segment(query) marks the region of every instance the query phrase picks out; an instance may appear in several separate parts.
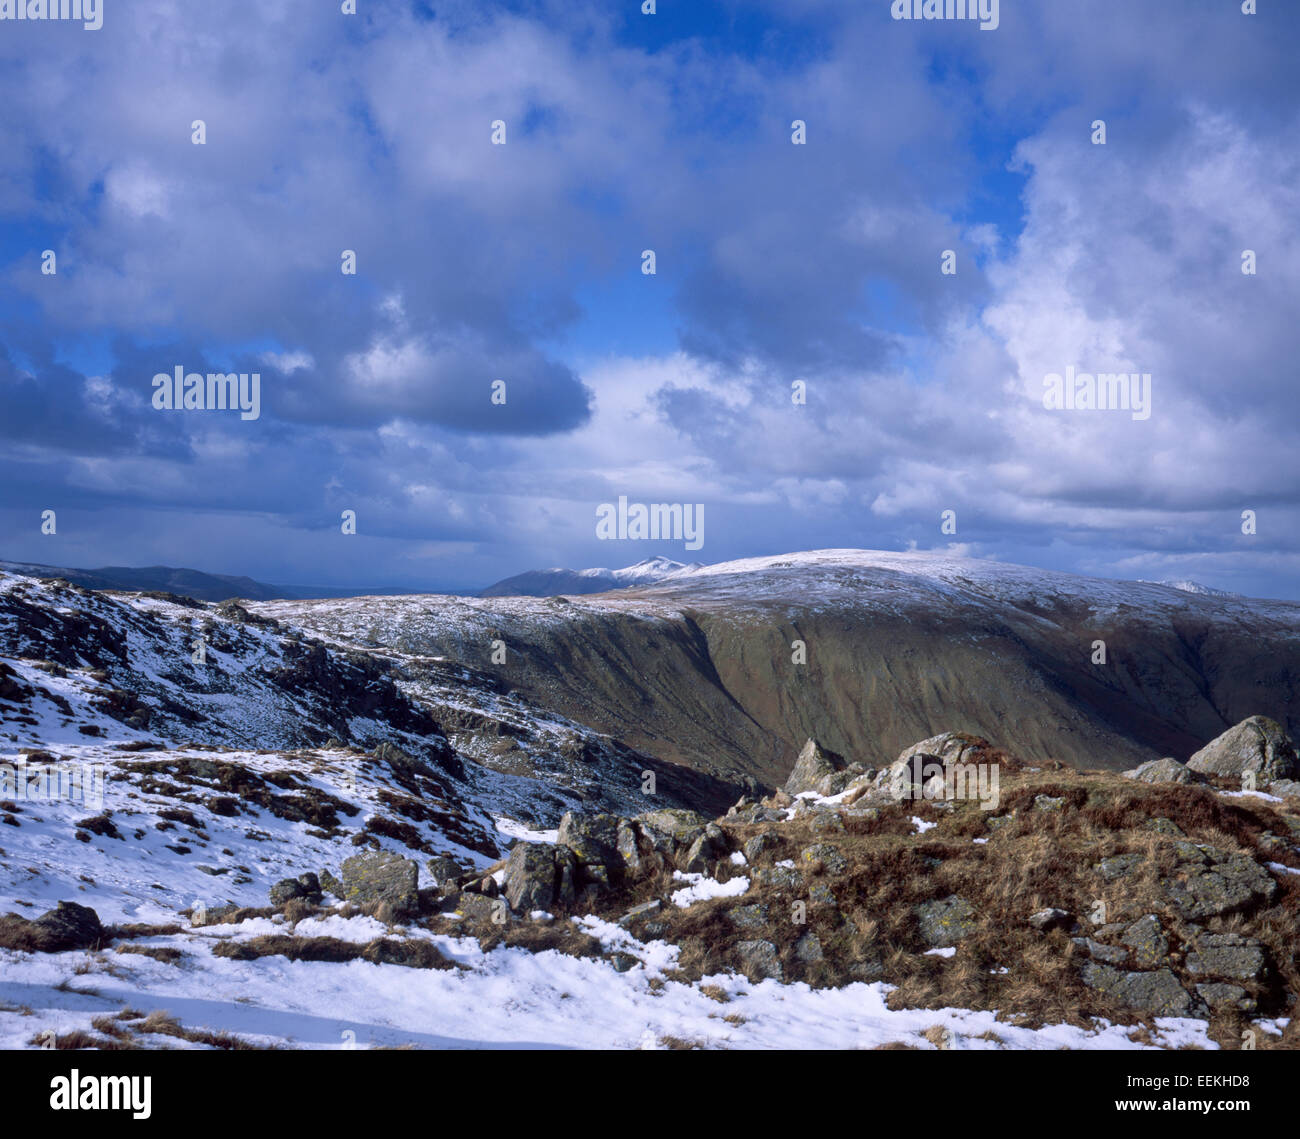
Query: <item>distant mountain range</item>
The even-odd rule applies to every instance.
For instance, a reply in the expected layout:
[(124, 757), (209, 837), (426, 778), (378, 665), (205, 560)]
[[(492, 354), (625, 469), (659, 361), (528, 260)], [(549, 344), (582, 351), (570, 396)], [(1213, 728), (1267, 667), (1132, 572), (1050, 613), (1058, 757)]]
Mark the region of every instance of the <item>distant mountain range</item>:
[(235, 598), (260, 601), (322, 599), (369, 595), (408, 595), (419, 592), (406, 588), (351, 589), (323, 587), (271, 585), (247, 577), (212, 574), (192, 569), (163, 566), (141, 567), (104, 567), (93, 569), (81, 569), (20, 562), (0, 561), (0, 570), (47, 580), (62, 579), (88, 589), (133, 592), (161, 591), (206, 601), (219, 601)]
[(701, 562), (685, 564), (657, 555), (621, 569), (594, 568), (581, 570), (558, 568), (530, 571), (507, 578), (481, 591), (481, 597), (584, 595), (653, 584), (690, 575), (703, 567)]

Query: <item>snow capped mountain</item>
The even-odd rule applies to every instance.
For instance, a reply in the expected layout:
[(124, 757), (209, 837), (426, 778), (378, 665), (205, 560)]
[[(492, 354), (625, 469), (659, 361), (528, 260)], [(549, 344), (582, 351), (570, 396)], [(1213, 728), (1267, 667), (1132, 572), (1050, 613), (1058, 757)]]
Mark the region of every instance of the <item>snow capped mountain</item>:
[(503, 580), (481, 591), (481, 597), (527, 596), (546, 597), (568, 594), (581, 595), (653, 584), (693, 573), (702, 568), (702, 563), (684, 564), (662, 556), (655, 556), (620, 569), (592, 568), (577, 571), (563, 568), (529, 571)]
[(1232, 592), (1205, 586), (1199, 583), (1188, 580), (1163, 580), (1154, 583), (1188, 593), (1202, 595), (1228, 598), (1241, 596)]
[[(1275, 670), (1300, 674), (1300, 603), (1190, 593), (1155, 584), (1088, 577), (936, 552), (832, 549), (737, 560), (667, 574), (655, 582), (594, 595), (393, 598), (258, 603), (254, 610), (348, 641), (453, 657), (507, 677), (516, 692), (644, 750), (733, 781), (744, 773), (774, 781), (809, 734), (872, 765), (952, 722), (1009, 743), (1032, 758), (1119, 767), (1190, 750), (1230, 721), (1258, 712), (1300, 729), (1300, 701)], [(505, 666), (491, 664), (493, 641), (509, 646)], [(799, 641), (807, 663), (792, 662)]]

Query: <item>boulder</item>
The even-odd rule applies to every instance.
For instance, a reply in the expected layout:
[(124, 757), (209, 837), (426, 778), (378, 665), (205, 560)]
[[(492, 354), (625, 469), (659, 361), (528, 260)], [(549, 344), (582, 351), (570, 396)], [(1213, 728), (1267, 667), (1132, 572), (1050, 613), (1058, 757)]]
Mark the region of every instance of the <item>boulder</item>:
[(1054, 907), (1050, 907), (1036, 912), (1029, 917), (1028, 924), (1032, 927), (1042, 932), (1048, 932), (1055, 929), (1069, 929), (1075, 924), (1072, 915), (1062, 909)]
[(751, 838), (744, 844), (743, 853), (750, 864), (756, 863), (764, 854), (777, 849), (781, 846), (781, 840), (778, 833), (770, 831), (765, 831)]
[(408, 915), (417, 912), (419, 907), (418, 885), (418, 866), (414, 861), (386, 851), (374, 851), (352, 856), (342, 863), (342, 886), (344, 899), (358, 905), (389, 904), (397, 915)]
[(637, 815), (634, 820), (641, 824), (642, 830), (649, 834), (669, 839), (676, 845), (690, 845), (710, 820), (697, 812), (685, 809), (664, 808)]
[(1159, 918), (1153, 914), (1148, 914), (1127, 926), (1120, 937), (1122, 943), (1132, 949), (1135, 963), (1139, 969), (1152, 969), (1167, 961), (1169, 950), (1169, 943), (1163, 932)]
[(892, 766), (896, 767), (904, 764), (919, 754), (937, 758), (945, 767), (962, 763), (975, 763), (981, 761), (985, 752), (991, 751), (991, 744), (985, 739), (968, 733), (949, 731), (916, 743), (905, 749)]
[(714, 823), (709, 823), (702, 834), (697, 837), (688, 850), (680, 868), (689, 873), (707, 873), (714, 863), (728, 854), (729, 848), (726, 833)]
[(50, 910), (30, 923), (40, 952), (50, 952), (90, 948), (99, 944), (106, 934), (95, 909), (61, 900), (54, 910)]
[(1144, 763), (1135, 768), (1122, 773), (1123, 777), (1140, 782), (1154, 784), (1161, 783), (1190, 784), (1198, 781), (1197, 775), (1185, 765), (1172, 758), (1164, 758)]
[(440, 855), (426, 860), (426, 867), (436, 883), (440, 886), (447, 885), (465, 873), (465, 869), (452, 859)]
[(1257, 1002), (1247, 994), (1245, 989), (1236, 985), (1215, 982), (1196, 984), (1197, 993), (1211, 1008), (1232, 1010), (1244, 1012), (1254, 1012), (1257, 1008)]
[(827, 873), (833, 875), (842, 875), (848, 868), (848, 861), (838, 848), (828, 843), (818, 843), (805, 848), (801, 853), (800, 858), (803, 865), (807, 867), (812, 867), (818, 865)]
[(768, 905), (755, 903), (739, 906), (728, 911), (727, 916), (733, 924), (742, 929), (757, 929), (765, 927), (770, 921), (770, 910)]
[(750, 981), (756, 983), (764, 979), (784, 980), (784, 971), (776, 947), (772, 942), (764, 940), (742, 940), (736, 944), (741, 963), (741, 970)]
[(1240, 981), (1251, 981), (1259, 979), (1265, 973), (1266, 965), (1264, 950), (1258, 941), (1235, 934), (1204, 934), (1197, 939), (1195, 950), (1187, 954), (1186, 963), (1187, 971), (1197, 977), (1208, 976)]
[(558, 873), (554, 845), (519, 842), (512, 848), (505, 869), (505, 897), (513, 909), (525, 913), (535, 910), (549, 911), (556, 902)]
[(614, 815), (604, 814), (585, 816), (568, 812), (562, 817), (558, 833), (558, 842), (571, 851), (580, 869), (579, 882), (593, 884), (603, 888), (613, 885), (622, 875), (624, 861), (619, 849), (619, 824), (625, 821)]
[(480, 893), (466, 892), (459, 896), (454, 911), (467, 919), (491, 921), (497, 924), (503, 924), (514, 915), (506, 901), (500, 898), (491, 898)]
[(1087, 960), (1081, 967), (1081, 976), (1084, 984), (1111, 997), (1119, 1004), (1131, 1009), (1157, 1016), (1208, 1018), (1208, 1010), (1202, 1001), (1187, 992), (1169, 967), (1150, 972), (1126, 972), (1103, 963)]
[(1254, 773), (1261, 788), (1274, 780), (1291, 779), (1300, 774), (1300, 767), (1294, 746), (1284, 730), (1276, 721), (1262, 716), (1252, 716), (1222, 734), (1193, 755), (1186, 764), (1190, 770), (1209, 775), (1238, 778), (1247, 773)]
[(1179, 841), (1173, 843), (1179, 859), (1177, 876), (1162, 880), (1161, 885), (1180, 916), (1192, 921), (1250, 909), (1272, 900), (1277, 890), (1276, 883), (1266, 869), (1247, 856), (1229, 853), (1207, 845)]
[(278, 881), (270, 887), (269, 896), (272, 905), (281, 906), (291, 900), (305, 898), (305, 892), (301, 883), (296, 878), (286, 878)]
[(920, 936), (930, 947), (943, 948), (954, 946), (963, 938), (975, 931), (975, 911), (969, 902), (954, 894), (944, 899), (927, 902), (914, 907), (913, 912), (917, 919)]
[(804, 745), (784, 786), (785, 793), (794, 796), (809, 792), (818, 793), (818, 784), (825, 778), (845, 769), (848, 765), (842, 757), (821, 747), (815, 740), (809, 738)]

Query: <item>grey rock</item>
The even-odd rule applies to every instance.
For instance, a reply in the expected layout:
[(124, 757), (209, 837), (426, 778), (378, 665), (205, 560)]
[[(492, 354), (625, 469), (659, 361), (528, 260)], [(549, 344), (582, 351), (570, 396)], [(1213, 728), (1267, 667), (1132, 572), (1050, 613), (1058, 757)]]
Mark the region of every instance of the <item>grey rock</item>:
[(418, 865), (412, 860), (384, 851), (356, 854), (342, 863), (342, 896), (348, 901), (358, 905), (385, 903), (390, 904), (398, 915), (407, 915), (417, 912), (419, 907), (418, 884)]
[(1204, 1003), (1187, 992), (1170, 969), (1164, 968), (1151, 972), (1125, 972), (1103, 963), (1088, 960), (1081, 965), (1081, 978), (1086, 985), (1111, 997), (1125, 1007), (1157, 1016), (1190, 1017), (1208, 1018), (1208, 1010)]
[(1295, 778), (1300, 771), (1295, 748), (1285, 731), (1276, 721), (1263, 716), (1252, 716), (1232, 727), (1194, 754), (1188, 761), (1188, 769), (1205, 774), (1236, 778), (1248, 772), (1254, 772), (1260, 786), (1275, 780)]
[(1162, 783), (1191, 784), (1199, 781), (1198, 776), (1185, 765), (1173, 758), (1164, 758), (1144, 763), (1135, 768), (1122, 773), (1123, 777), (1140, 782), (1154, 784)]
[(1095, 867), (1106, 881), (1114, 881), (1131, 873), (1143, 860), (1143, 856), (1138, 853), (1128, 853), (1113, 856), (1102, 860)]
[(812, 866), (819, 862), (827, 873), (836, 876), (841, 875), (847, 871), (849, 863), (846, 857), (834, 845), (827, 843), (818, 843), (809, 846), (802, 851), (800, 857), (802, 863), (806, 866)]
[(754, 929), (761, 928), (767, 925), (769, 921), (770, 909), (766, 904), (748, 904), (731, 909), (727, 915), (733, 924), (742, 929)]
[(1227, 1009), (1245, 1012), (1256, 1012), (1258, 1003), (1247, 994), (1246, 990), (1234, 984), (1217, 983), (1200, 983), (1195, 986), (1198, 994), (1212, 1009)]
[(512, 848), (505, 867), (505, 896), (511, 907), (525, 914), (534, 910), (550, 911), (556, 902), (558, 874), (554, 846), (550, 844), (539, 844), (520, 842)]
[(1266, 869), (1247, 856), (1233, 854), (1200, 844), (1176, 843), (1181, 860), (1179, 875), (1162, 881), (1162, 886), (1174, 907), (1183, 918), (1193, 920), (1245, 910), (1272, 900), (1277, 890), (1276, 884)]
[(1043, 910), (1038, 911), (1029, 917), (1028, 924), (1039, 931), (1046, 932), (1056, 929), (1067, 929), (1074, 925), (1073, 916), (1061, 908), (1050, 907)]
[(806, 741), (784, 786), (785, 791), (794, 797), (807, 792), (817, 792), (818, 783), (825, 778), (845, 769), (847, 765), (843, 758), (823, 748), (811, 738)]
[(1107, 945), (1088, 937), (1074, 937), (1071, 941), (1093, 959), (1114, 966), (1127, 965), (1129, 960), (1129, 950), (1123, 947)]
[(1052, 797), (1040, 794), (1035, 797), (1034, 804), (1034, 809), (1042, 811), (1055, 812), (1059, 812), (1063, 810), (1065, 801), (1063, 797)]
[(736, 944), (741, 963), (741, 970), (752, 983), (765, 979), (784, 980), (784, 971), (776, 947), (772, 942), (764, 940), (742, 940)]
[(440, 885), (445, 885), (454, 881), (465, 873), (465, 869), (452, 859), (442, 856), (426, 859), (426, 867), (436, 883)]
[(759, 834), (748, 840), (742, 848), (747, 861), (752, 864), (757, 863), (762, 856), (768, 852), (780, 848), (781, 842), (779, 835), (774, 832), (768, 831)]
[(824, 955), (820, 940), (814, 932), (810, 930), (804, 933), (795, 943), (793, 949), (795, 958), (804, 964), (812, 964), (824, 960)]
[(1121, 942), (1133, 950), (1135, 963), (1139, 969), (1153, 969), (1168, 959), (1169, 943), (1163, 932), (1159, 918), (1153, 914), (1148, 914), (1127, 926), (1120, 938)]
[(1198, 939), (1195, 950), (1188, 953), (1186, 961), (1187, 970), (1194, 976), (1210, 976), (1245, 981), (1257, 980), (1265, 973), (1266, 965), (1264, 950), (1258, 941), (1233, 934), (1205, 934)]
[(968, 901), (956, 895), (951, 895), (944, 899), (923, 903), (915, 907), (913, 911), (917, 919), (921, 937), (929, 946), (941, 948), (953, 946), (975, 930), (975, 910)]

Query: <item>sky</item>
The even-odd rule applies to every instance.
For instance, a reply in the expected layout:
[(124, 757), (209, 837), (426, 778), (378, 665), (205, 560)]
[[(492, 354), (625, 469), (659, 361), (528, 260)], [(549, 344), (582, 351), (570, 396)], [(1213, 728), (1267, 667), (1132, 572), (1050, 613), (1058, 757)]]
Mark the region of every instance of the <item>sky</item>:
[[(357, 0), (353, 14), (336, 0), (104, 1), (101, 29), (48, 19), (0, 22), (0, 559), (80, 567), (169, 564), (287, 584), (473, 589), (532, 567), (622, 566), (656, 554), (707, 562), (828, 547), (935, 550), (1107, 577), (1184, 580), (1260, 596), (1300, 598), (1300, 319), (1300, 4), (1222, 0), (1000, 0), (996, 29), (968, 20), (894, 20), (891, 0), (659, 0), (647, 15), (640, 0)], [(703, 506), (704, 542), (598, 538), (597, 513), (619, 500)], [(260, 412), (155, 407), (155, 375), (259, 374)], [(1048, 406), (1046, 376), (1149, 375), (1149, 411)]]

